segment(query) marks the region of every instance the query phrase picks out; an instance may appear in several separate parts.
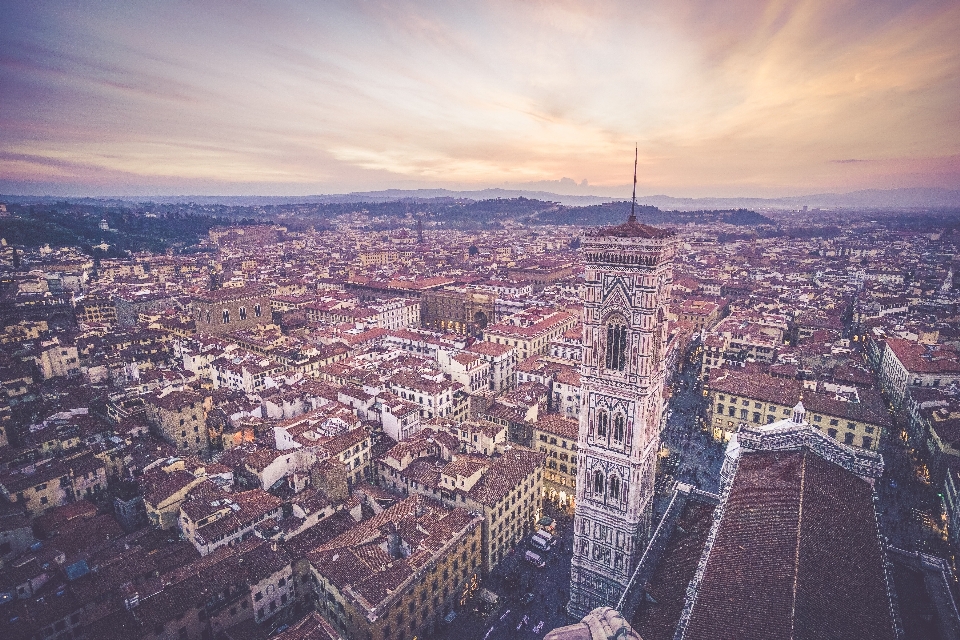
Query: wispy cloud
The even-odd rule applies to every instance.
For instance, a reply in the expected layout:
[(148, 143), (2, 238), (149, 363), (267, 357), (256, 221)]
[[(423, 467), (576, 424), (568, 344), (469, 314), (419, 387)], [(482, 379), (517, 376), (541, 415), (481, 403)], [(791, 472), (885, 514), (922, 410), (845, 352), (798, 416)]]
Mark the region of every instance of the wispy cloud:
[(598, 193), (630, 183), (632, 144), (641, 144), (641, 190), (688, 195), (769, 195), (853, 188), (960, 184), (960, 44), (960, 6), (955, 2), (881, 0), (762, 2), (752, 0), (653, 2), (472, 3), (408, 2), (242, 5), (227, 11), (210, 3), (117, 1), (100, 3), (27, 4), (5, 8), (9, 23), (0, 36), (0, 185), (64, 182), (78, 189), (108, 189), (111, 184), (199, 185), (217, 192), (282, 188), (301, 193), (394, 187), (477, 186), (587, 179)]

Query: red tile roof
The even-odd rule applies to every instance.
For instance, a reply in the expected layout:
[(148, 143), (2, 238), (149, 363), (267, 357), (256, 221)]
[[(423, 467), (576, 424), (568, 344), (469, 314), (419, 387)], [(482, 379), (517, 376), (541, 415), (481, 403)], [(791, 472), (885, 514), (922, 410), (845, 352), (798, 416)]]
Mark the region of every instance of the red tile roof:
[(805, 451), (744, 453), (725, 504), (719, 530), (712, 548), (684, 637), (690, 640), (762, 640), (840, 638), (848, 640), (895, 640), (893, 619), (886, 589), (883, 551), (877, 528), (872, 486), (868, 482), (815, 454)]

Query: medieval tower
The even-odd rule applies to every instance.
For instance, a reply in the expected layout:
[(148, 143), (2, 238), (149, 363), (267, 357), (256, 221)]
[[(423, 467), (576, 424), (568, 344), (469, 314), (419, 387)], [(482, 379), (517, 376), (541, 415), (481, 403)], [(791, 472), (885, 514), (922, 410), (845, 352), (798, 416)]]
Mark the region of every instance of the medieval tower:
[(579, 423), (576, 504), (569, 612), (579, 618), (599, 606), (615, 606), (624, 591), (650, 537), (656, 463), (664, 405), (666, 325), (676, 238), (674, 232), (639, 224), (632, 213), (626, 224), (598, 229), (584, 239), (585, 275), (583, 322), (582, 401)]

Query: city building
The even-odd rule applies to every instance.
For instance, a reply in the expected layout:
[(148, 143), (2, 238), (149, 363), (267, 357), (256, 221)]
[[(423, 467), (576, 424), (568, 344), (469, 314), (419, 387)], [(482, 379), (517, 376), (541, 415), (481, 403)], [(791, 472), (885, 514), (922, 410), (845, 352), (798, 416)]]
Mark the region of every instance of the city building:
[(513, 315), (487, 328), (484, 332), (484, 340), (495, 344), (513, 346), (516, 350), (518, 359), (523, 360), (533, 355), (549, 353), (551, 342), (558, 339), (569, 329), (577, 323), (577, 318), (571, 314), (563, 311), (546, 311), (534, 309)]
[(496, 322), (496, 294), (486, 293), (467, 288), (448, 287), (443, 289), (424, 291), (420, 298), (420, 313), (422, 325), (432, 330), (472, 335), (485, 329), (491, 323)]
[(195, 323), (198, 332), (220, 335), (243, 329), (247, 329), (272, 322), (272, 309), (269, 295), (259, 287), (253, 286), (240, 287), (211, 290), (193, 297), (191, 303), (191, 316)]
[(385, 640), (399, 638), (430, 637), (444, 619), (460, 610), (477, 589), (481, 555), (481, 518), (461, 507), (449, 508), (421, 495), (412, 495), (306, 554), (312, 569), (314, 597), (317, 610), (343, 637)]
[(656, 463), (664, 401), (666, 328), (676, 237), (673, 232), (642, 225), (632, 215), (625, 224), (600, 229), (584, 238), (582, 247), (585, 263), (583, 298), (584, 354), (581, 375), (583, 403), (579, 423), (576, 505), (569, 613), (580, 618), (597, 607), (613, 605), (623, 592), (650, 536)]
[(539, 417), (533, 428), (533, 448), (546, 454), (546, 461), (544, 473), (544, 485), (545, 497), (561, 506), (565, 507), (573, 501), (576, 495), (577, 463), (577, 446), (579, 430), (579, 421), (556, 414), (545, 414)]
[(481, 573), (487, 574), (533, 529), (541, 514), (545, 454), (520, 447), (503, 447), (502, 453), (489, 456), (480, 453), (458, 454), (462, 442), (477, 434), (477, 428), (464, 430), (454, 427), (456, 435), (444, 430), (425, 428), (410, 439), (397, 444), (377, 461), (381, 486), (401, 495), (422, 494), (452, 507), (460, 507), (483, 515), (482, 556)]
[(750, 373), (735, 369), (721, 369), (707, 384), (704, 392), (709, 397), (708, 411), (710, 428), (716, 441), (728, 441), (742, 423), (755, 424), (770, 424), (790, 415), (793, 406), (802, 399), (808, 411), (808, 417), (812, 425), (830, 437), (849, 445), (877, 451), (883, 435), (893, 425), (890, 413), (878, 393), (868, 388), (848, 387), (845, 392), (830, 392), (807, 389), (799, 380), (779, 378), (763, 373)]

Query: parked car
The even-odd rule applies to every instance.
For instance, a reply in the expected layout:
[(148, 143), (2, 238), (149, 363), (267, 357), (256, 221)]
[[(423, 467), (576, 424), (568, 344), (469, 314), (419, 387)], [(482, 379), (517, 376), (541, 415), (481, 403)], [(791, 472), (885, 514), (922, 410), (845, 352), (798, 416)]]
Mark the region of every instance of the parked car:
[(525, 554), (525, 560), (530, 564), (538, 568), (543, 568), (546, 564), (542, 557), (536, 553), (532, 551), (527, 551)]
[(531, 539), (531, 544), (538, 549), (545, 552), (550, 550), (550, 545), (548, 541), (538, 535), (534, 535)]
[(557, 538), (551, 533), (544, 529), (540, 529), (536, 532), (535, 536), (542, 538), (552, 547), (557, 543)]

